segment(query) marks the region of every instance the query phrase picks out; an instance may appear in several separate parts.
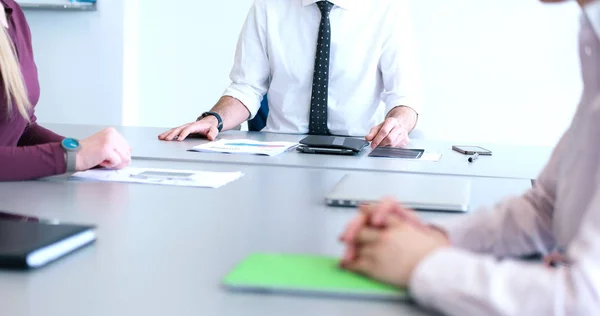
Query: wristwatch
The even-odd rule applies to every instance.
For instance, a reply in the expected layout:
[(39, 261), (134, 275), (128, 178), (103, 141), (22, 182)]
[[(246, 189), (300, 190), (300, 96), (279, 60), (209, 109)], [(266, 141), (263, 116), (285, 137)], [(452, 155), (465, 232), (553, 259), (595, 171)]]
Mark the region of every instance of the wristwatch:
[(223, 122), (221, 117), (218, 113), (214, 112), (206, 112), (197, 118), (197, 122), (198, 121), (208, 116), (213, 116), (217, 119), (218, 123), (217, 127), (219, 132), (221, 132), (223, 128)]
[(80, 147), (79, 141), (73, 138), (66, 138), (61, 141), (61, 145), (66, 154), (67, 159), (66, 160), (67, 168), (67, 172), (76, 172), (76, 160), (77, 152), (79, 151)]

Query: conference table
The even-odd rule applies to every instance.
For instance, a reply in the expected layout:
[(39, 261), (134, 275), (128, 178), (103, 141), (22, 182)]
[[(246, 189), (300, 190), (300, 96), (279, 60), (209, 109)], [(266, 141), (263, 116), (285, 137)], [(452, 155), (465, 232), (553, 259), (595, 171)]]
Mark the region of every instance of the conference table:
[[(333, 156), (304, 154), (292, 151), (274, 157), (239, 155), (230, 155), (190, 152), (191, 147), (208, 142), (201, 138), (191, 138), (183, 142), (166, 142), (157, 140), (157, 136), (166, 130), (165, 128), (139, 127), (117, 127), (118, 131), (125, 136), (133, 148), (133, 157), (140, 159), (227, 164), (238, 164), (334, 170), (351, 170), (377, 172), (391, 172), (456, 175), (528, 179), (535, 179), (552, 153), (552, 147), (503, 145), (495, 144), (461, 144), (423, 139), (413, 139), (408, 147), (443, 154), (438, 162), (368, 157), (370, 150), (365, 150), (357, 156), (342, 156), (331, 158)], [(219, 139), (249, 139), (263, 141), (279, 141), (298, 142), (305, 136), (297, 135), (236, 131), (227, 131), (219, 135)], [(44, 124), (44, 126), (62, 135), (81, 139), (89, 136), (103, 128), (103, 126), (88, 125)], [(452, 145), (474, 145), (481, 146), (494, 152), (492, 157), (481, 156), (475, 163), (468, 163), (466, 156), (452, 150)]]
[[(234, 164), (235, 156), (221, 155), (219, 159), (209, 155), (186, 153), (183, 149), (200, 142), (195, 140), (188, 143), (164, 143), (148, 139), (151, 145), (145, 146), (135, 133), (145, 137), (156, 136), (156, 129), (122, 129), (136, 148), (136, 154), (143, 153), (161, 155), (160, 159), (134, 159), (132, 166), (146, 168), (161, 168), (210, 171), (242, 171), (243, 177), (218, 189), (82, 181), (60, 176), (35, 181), (0, 183), (0, 210), (64, 222), (97, 225), (98, 242), (43, 268), (29, 272), (0, 271), (1, 314), (14, 316), (39, 315), (77, 316), (82, 315), (182, 315), (259, 315), (263, 316), (300, 315), (390, 315), (433, 315), (410, 302), (393, 302), (255, 293), (231, 292), (221, 286), (221, 280), (237, 263), (249, 254), (260, 252), (327, 255), (339, 257), (344, 249), (337, 239), (346, 224), (356, 214), (356, 209), (327, 207), (324, 202), (325, 195), (344, 175), (366, 173), (370, 168), (325, 168), (330, 164), (324, 161), (315, 168), (297, 165), (309, 156), (297, 157), (288, 167), (283, 160), (270, 166), (253, 159), (247, 163)], [(520, 178), (478, 177), (478, 169), (470, 177), (472, 184), (472, 213), (504, 197), (519, 194), (531, 187), (529, 176)], [(421, 212), (420, 216), (426, 221), (439, 222), (451, 220), (463, 215), (449, 213)], [(158, 153), (162, 150), (179, 152), (180, 158), (168, 161), (167, 153)], [(225, 133), (224, 137), (237, 137), (245, 134)], [(276, 135), (266, 135), (265, 139), (274, 140)], [(415, 168), (414, 172), (422, 172), (427, 167)], [(396, 172), (412, 167), (398, 166)]]

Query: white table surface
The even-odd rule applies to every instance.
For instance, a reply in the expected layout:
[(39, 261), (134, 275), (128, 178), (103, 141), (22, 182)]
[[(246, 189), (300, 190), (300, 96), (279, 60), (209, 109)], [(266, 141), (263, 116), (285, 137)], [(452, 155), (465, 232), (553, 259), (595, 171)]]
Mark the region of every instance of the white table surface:
[[(138, 184), (123, 184), (74, 181), (59, 177), (29, 182), (0, 183), (0, 210), (76, 223), (97, 225), (98, 239), (97, 243), (39, 270), (27, 272), (0, 271), (1, 315), (20, 316), (59, 315), (63, 316), (174, 315), (273, 315), (342, 315), (346, 316), (363, 315), (429, 315), (425, 311), (411, 304), (322, 298), (232, 293), (221, 288), (220, 282), (233, 266), (247, 255), (257, 252), (300, 253), (339, 256), (343, 248), (336, 239), (356, 210), (325, 207), (323, 202), (325, 194), (348, 172), (343, 171), (222, 164), (205, 164), (161, 161), (135, 160), (133, 166), (162, 168), (245, 172), (244, 178), (219, 189), (201, 189)], [(518, 194), (530, 187), (529, 180), (489, 178), (473, 178), (472, 207), (489, 204), (503, 197)], [(441, 213), (420, 213), (425, 220), (440, 221), (464, 215)]]
[[(293, 151), (273, 157), (260, 156), (201, 153), (187, 151), (194, 146), (207, 142), (207, 140), (198, 138), (190, 139), (183, 142), (164, 142), (157, 139), (158, 134), (166, 130), (162, 128), (134, 127), (116, 127), (126, 137), (134, 149), (133, 153), (134, 157), (144, 159), (210, 163), (239, 164), (339, 170), (347, 170), (382, 172), (402, 172), (493, 177), (528, 179), (535, 179), (547, 161), (552, 151), (551, 147), (538, 147), (489, 144), (455, 144), (446, 142), (427, 140), (412, 140), (409, 147), (442, 153), (442, 159), (438, 162), (366, 157), (371, 150), (365, 150), (358, 156), (315, 155), (303, 154)], [(297, 142), (306, 136), (298, 135), (234, 131), (229, 131), (221, 134), (218, 138), (229, 139), (245, 138), (264, 141), (288, 141)], [(52, 124), (43, 125), (67, 137), (84, 138), (100, 130), (102, 126)], [(452, 150), (452, 145), (478, 145), (493, 151), (493, 157), (483, 156), (473, 163), (469, 163), (466, 156)]]

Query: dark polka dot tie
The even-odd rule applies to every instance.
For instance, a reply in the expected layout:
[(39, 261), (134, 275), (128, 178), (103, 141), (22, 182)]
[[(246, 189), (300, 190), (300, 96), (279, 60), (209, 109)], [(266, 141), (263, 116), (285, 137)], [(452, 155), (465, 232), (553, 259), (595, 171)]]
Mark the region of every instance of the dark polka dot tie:
[(334, 5), (328, 1), (319, 1), (317, 4), (321, 12), (321, 19), (318, 36), (313, 79), (309, 126), (309, 134), (316, 135), (328, 135), (329, 133), (327, 122), (328, 100), (329, 67), (330, 61), (331, 28), (329, 15)]

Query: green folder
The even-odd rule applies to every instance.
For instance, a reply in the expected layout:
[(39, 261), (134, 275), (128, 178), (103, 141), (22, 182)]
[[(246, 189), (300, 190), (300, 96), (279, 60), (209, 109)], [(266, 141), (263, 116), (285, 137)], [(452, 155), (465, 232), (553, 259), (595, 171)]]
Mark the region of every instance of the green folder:
[(226, 287), (232, 290), (253, 291), (271, 293), (310, 295), (329, 295), (339, 297), (398, 300), (408, 299), (408, 291), (377, 282), (365, 277), (339, 268), (338, 260), (328, 257), (304, 255), (269, 254), (253, 254), (238, 264), (230, 274), (226, 276), (223, 282)]

